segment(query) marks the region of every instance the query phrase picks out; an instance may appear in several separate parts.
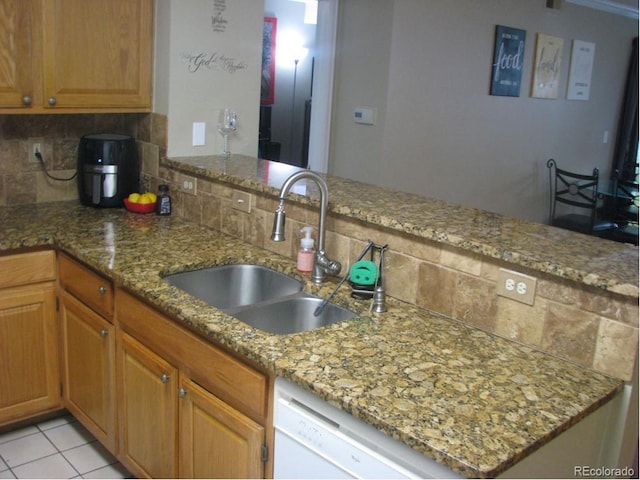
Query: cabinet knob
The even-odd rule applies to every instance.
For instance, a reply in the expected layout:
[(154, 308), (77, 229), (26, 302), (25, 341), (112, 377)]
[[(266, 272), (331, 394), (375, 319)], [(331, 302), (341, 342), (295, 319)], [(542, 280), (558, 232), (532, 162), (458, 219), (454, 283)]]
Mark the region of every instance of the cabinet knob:
[(48, 100), (48, 104), (51, 106), (55, 106), (57, 102), (56, 98), (54, 97), (49, 97)]
[(24, 97), (23, 95), (22, 101), (24, 105), (31, 105), (33, 100), (31, 96), (27, 95), (25, 95)]
[(167, 383), (169, 381), (170, 377), (168, 374), (164, 373), (160, 376), (162, 383)]
[(105, 294), (107, 291), (106, 287), (102, 286), (100, 286), (99, 285), (98, 290), (100, 294)]
[(187, 391), (183, 388), (180, 388), (178, 392), (179, 396), (179, 398), (183, 398), (187, 395)]
[(101, 329), (100, 332), (100, 336), (102, 337), (106, 337), (108, 335), (108, 331), (105, 329)]

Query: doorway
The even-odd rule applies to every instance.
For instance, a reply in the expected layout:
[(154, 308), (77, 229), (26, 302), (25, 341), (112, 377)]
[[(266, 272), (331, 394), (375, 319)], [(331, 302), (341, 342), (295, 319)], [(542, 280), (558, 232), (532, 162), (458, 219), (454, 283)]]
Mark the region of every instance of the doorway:
[[(271, 90), (265, 89), (264, 80), (260, 110), (259, 157), (326, 173), (328, 163), (329, 139), (333, 85), (333, 70), (337, 30), (338, 0), (265, 0), (265, 28), (275, 29), (275, 40), (271, 45), (263, 44), (263, 53), (273, 47), (272, 56), (274, 60)], [(272, 41), (265, 29), (264, 42)]]

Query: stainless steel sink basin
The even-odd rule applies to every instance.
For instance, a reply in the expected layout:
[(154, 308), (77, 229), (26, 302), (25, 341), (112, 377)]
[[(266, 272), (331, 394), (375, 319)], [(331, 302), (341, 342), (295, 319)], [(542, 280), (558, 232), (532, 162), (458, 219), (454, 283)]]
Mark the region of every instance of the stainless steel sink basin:
[(304, 295), (273, 302), (263, 305), (258, 308), (243, 309), (236, 312), (230, 312), (231, 315), (249, 325), (266, 332), (277, 334), (288, 334), (311, 330), (355, 317), (355, 314), (344, 308), (332, 303), (327, 303), (318, 316), (313, 315), (316, 309), (324, 299)]
[(255, 304), (269, 300), (294, 294), (302, 290), (302, 282), (269, 268), (257, 265), (245, 264), (233, 264), (174, 274), (164, 277), (164, 281), (179, 288), (213, 306), (223, 310), (236, 307)]
[(302, 282), (284, 274), (263, 266), (246, 264), (233, 264), (168, 275), (162, 279), (169, 284), (175, 286), (253, 327), (269, 333), (280, 334), (288, 334), (310, 330), (352, 318), (357, 316), (348, 310), (333, 303), (327, 303), (317, 317), (313, 314), (324, 299), (302, 292)]

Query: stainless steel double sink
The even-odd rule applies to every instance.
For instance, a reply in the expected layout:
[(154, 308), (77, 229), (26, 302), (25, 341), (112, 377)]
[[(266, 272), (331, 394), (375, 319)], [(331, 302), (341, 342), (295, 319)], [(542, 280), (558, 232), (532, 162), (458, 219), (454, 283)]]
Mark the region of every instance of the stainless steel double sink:
[(251, 326), (263, 331), (276, 334), (289, 334), (310, 330), (335, 323), (355, 317), (354, 313), (333, 303), (327, 303), (319, 313), (315, 315), (317, 308), (324, 300), (302, 291), (304, 285), (299, 280), (264, 266), (249, 264), (231, 264), (174, 274), (163, 277), (164, 281), (190, 294)]

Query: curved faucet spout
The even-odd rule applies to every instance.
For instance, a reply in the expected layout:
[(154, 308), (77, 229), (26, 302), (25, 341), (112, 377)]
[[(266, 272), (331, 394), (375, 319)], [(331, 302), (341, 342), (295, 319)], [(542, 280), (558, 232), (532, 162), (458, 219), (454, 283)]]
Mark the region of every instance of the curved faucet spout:
[(302, 179), (308, 179), (313, 181), (317, 184), (320, 191), (320, 208), (318, 230), (318, 243), (315, 258), (312, 279), (313, 283), (322, 283), (325, 279), (325, 273), (336, 275), (340, 272), (341, 266), (339, 262), (332, 260), (326, 255), (325, 248), (325, 227), (326, 213), (328, 205), (328, 188), (325, 180), (316, 173), (311, 171), (305, 170), (293, 174), (285, 180), (281, 188), (280, 195), (280, 203), (275, 213), (274, 221), (271, 240), (278, 242), (284, 241), (284, 227), (286, 218), (284, 202), (291, 188), (295, 183)]

